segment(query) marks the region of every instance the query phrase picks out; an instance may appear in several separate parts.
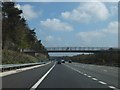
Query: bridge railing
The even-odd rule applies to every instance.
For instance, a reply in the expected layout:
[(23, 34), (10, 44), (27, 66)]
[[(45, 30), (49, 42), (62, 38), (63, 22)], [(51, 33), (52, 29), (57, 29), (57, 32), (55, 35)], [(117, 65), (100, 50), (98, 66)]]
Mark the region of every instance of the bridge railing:
[[(79, 51), (82, 52), (95, 52), (100, 51), (98, 52), (103, 51), (103, 52), (106, 51), (112, 51), (110, 52), (115, 51), (120, 51), (120, 49), (119, 48), (111, 47), (113, 48), (109, 47), (45, 47), (48, 52), (58, 52), (56, 51), (61, 52), (68, 52), (66, 51), (70, 52), (74, 52), (72, 51), (76, 52), (74, 51), (79, 52)], [(28, 53), (26, 52), (31, 53), (29, 52), (34, 53), (40, 53), (45, 51), (39, 50), (25, 50), (22, 52), (24, 52)]]
[(109, 47), (47, 47), (45, 48), (49, 51), (59, 51), (60, 50), (65, 51), (78, 50), (109, 50)]

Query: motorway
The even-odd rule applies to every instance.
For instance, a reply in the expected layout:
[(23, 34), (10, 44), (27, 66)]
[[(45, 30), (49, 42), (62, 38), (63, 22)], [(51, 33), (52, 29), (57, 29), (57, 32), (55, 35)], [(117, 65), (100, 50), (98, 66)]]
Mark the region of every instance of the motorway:
[(29, 70), (14, 74), (10, 75), (9, 75), (2, 77), (2, 84), (3, 88), (25, 88), (29, 90), (29, 89), (34, 90), (30, 88), (32, 88), (37, 89), (35, 90), (42, 88), (99, 88), (103, 89), (104, 88), (108, 89), (113, 88), (111, 89), (119, 90), (118, 87), (118, 68), (116, 67), (103, 66), (95, 65), (84, 64), (74, 63), (67, 63), (57, 64), (54, 62), (53, 62), (49, 64), (44, 66)]

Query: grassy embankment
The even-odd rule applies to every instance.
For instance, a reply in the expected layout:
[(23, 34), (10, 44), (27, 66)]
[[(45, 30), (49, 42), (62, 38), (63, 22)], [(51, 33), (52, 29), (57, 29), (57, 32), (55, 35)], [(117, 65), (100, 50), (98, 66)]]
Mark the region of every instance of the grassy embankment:
[(6, 50), (2, 50), (2, 64), (18, 64), (29, 63), (33, 63), (47, 60), (46, 56), (44, 55), (40, 55), (35, 57), (35, 56), (28, 55), (23, 53), (15, 52), (17, 51)]

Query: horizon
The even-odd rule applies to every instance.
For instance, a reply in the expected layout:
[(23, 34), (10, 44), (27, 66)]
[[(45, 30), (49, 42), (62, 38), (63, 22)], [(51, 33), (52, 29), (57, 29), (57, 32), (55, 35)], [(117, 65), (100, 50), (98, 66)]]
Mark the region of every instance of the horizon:
[(30, 28), (34, 28), (36, 29), (35, 31), (38, 39), (40, 39), (45, 47), (72, 47), (76, 46), (81, 47), (118, 47), (118, 3), (116, 2), (72, 2), (74, 3), (68, 2), (16, 2), (16, 7), (24, 11), (23, 12), (22, 17), (24, 17), (27, 21), (29, 27), (30, 25)]

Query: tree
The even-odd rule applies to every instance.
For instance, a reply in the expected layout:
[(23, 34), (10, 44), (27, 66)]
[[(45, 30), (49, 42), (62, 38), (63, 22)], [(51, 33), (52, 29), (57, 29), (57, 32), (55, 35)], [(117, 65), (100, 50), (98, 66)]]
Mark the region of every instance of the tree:
[(2, 3), (2, 14), (3, 18), (2, 16), (3, 23), (2, 34), (3, 44), (3, 48), (10, 49), (14, 47), (15, 47), (16, 39), (15, 34), (16, 36), (16, 31), (15, 27), (18, 23), (21, 17), (20, 18), (20, 13), (21, 15), (22, 11), (17, 9), (16, 7), (15, 9), (15, 3), (13, 2), (6, 2)]
[(2, 5), (2, 17), (3, 15), (2, 19), (3, 23), (1, 24), (3, 25), (2, 28), (3, 26), (2, 31), (2, 48), (5, 49), (15, 50), (19, 51), (20, 50), (27, 49), (40, 50), (45, 52), (41, 52), (44, 54), (48, 56), (48, 54), (44, 46), (42, 45), (41, 40), (38, 40), (35, 32), (35, 29), (30, 29), (28, 25), (27, 24), (25, 19), (21, 17), (22, 11), (15, 7), (15, 3), (13, 2), (3, 2)]

